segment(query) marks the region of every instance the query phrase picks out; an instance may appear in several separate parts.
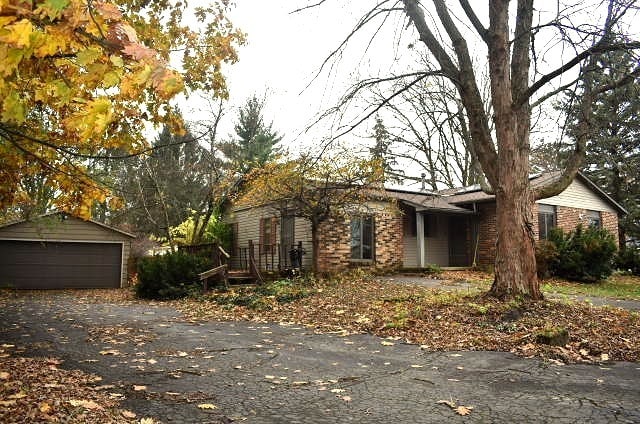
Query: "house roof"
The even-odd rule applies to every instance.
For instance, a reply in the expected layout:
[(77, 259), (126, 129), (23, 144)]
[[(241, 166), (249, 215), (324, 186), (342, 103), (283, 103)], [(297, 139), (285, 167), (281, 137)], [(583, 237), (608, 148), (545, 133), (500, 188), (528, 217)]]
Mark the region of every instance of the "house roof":
[[(495, 196), (483, 192), (479, 185), (474, 185), (460, 188), (448, 189), (439, 191), (445, 198), (449, 202), (456, 205), (461, 204), (479, 202), (485, 202), (494, 200)], [(587, 185), (591, 190), (605, 201), (611, 205), (619, 212), (623, 214), (628, 214), (625, 209), (582, 173), (578, 171), (576, 178)], [(551, 181), (558, 179), (561, 175), (560, 170), (546, 173), (534, 175), (530, 177), (531, 185), (534, 188), (540, 187)]]
[(86, 219), (78, 218), (72, 215), (65, 212), (59, 211), (52, 212), (40, 215), (27, 220), (17, 220), (8, 222), (4, 224), (0, 225), (0, 229), (19, 224), (32, 221), (39, 219), (57, 215), (67, 215), (84, 221), (89, 222), (104, 228), (121, 234), (127, 236), (131, 238), (136, 238), (136, 235), (132, 234), (108, 225), (91, 219)]
[(413, 207), (418, 211), (422, 211), (426, 210), (443, 212), (457, 214), (473, 214), (474, 212), (464, 208), (451, 204), (441, 196), (437, 194), (407, 191), (394, 189), (386, 189), (385, 191), (387, 195)]

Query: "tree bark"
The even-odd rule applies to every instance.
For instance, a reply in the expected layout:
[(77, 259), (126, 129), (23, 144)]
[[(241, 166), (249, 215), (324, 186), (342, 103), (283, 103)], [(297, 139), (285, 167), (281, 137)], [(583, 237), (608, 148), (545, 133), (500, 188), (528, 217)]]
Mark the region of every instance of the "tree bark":
[(528, 182), (523, 184), (523, 180), (510, 179), (512, 181), (505, 181), (496, 192), (496, 230), (497, 236), (496, 245), (495, 278), (489, 294), (500, 299), (508, 299), (517, 296), (524, 296), (534, 300), (543, 299), (536, 273), (535, 242), (533, 230), (533, 217), (532, 210), (533, 198)]

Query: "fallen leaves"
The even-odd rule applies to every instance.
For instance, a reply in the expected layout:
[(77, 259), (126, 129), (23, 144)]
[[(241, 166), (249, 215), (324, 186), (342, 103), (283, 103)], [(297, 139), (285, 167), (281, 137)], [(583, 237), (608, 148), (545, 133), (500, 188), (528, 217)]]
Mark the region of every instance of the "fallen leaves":
[(28, 358), (6, 357), (0, 359), (0, 369), (8, 369), (12, 372), (3, 371), (0, 387), (0, 423), (27, 422), (63, 422), (73, 424), (102, 424), (135, 423), (135, 416), (132, 412), (119, 410), (118, 405), (121, 395), (116, 398), (94, 386), (99, 377), (76, 370), (71, 371), (58, 368), (54, 365), (62, 362), (55, 358)]
[(204, 410), (213, 410), (217, 409), (217, 406), (213, 404), (208, 403), (204, 403), (202, 404), (198, 404), (197, 407)]
[(125, 418), (129, 419), (133, 419), (136, 418), (137, 415), (133, 412), (127, 410), (123, 410), (121, 413), (121, 415)]
[(453, 411), (462, 416), (465, 416), (470, 414), (473, 409), (473, 407), (472, 406), (468, 406), (458, 405), (452, 400), (439, 400), (435, 403), (439, 404), (443, 404), (450, 407)]
[(75, 407), (80, 407), (91, 410), (100, 410), (104, 409), (103, 407), (92, 400), (88, 400), (84, 399), (80, 400), (72, 399), (66, 402)]
[[(435, 289), (351, 276), (344, 276), (334, 281), (320, 281), (312, 287), (304, 286), (314, 294), (291, 302), (253, 311), (247, 307), (216, 303), (218, 294), (212, 293), (202, 300), (187, 299), (172, 303), (192, 321), (203, 320), (241, 320), (291, 322), (312, 326), (318, 330), (343, 336), (365, 332), (383, 337), (382, 346), (391, 347), (394, 339), (421, 345), (421, 349), (429, 351), (453, 351), (478, 350), (506, 351), (527, 357), (536, 356), (568, 362), (604, 362), (612, 360), (640, 361), (640, 322), (631, 311), (599, 308), (579, 303), (544, 301), (532, 303), (522, 302), (518, 304), (518, 318), (507, 322), (503, 319), (515, 305), (475, 294), (447, 292)], [(560, 347), (535, 344), (535, 333), (550, 322), (568, 329), (571, 336), (569, 345)], [(487, 280), (489, 276), (478, 271), (447, 276), (451, 279)], [(243, 288), (245, 296), (253, 295), (250, 288)], [(587, 356), (581, 354), (579, 350), (588, 351)], [(605, 359), (600, 355), (606, 351)]]

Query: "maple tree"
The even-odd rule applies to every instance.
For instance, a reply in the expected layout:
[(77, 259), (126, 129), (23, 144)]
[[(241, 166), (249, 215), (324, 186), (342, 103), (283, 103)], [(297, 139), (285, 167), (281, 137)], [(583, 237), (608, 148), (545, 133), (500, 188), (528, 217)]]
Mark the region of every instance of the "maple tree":
[[(107, 157), (105, 151), (121, 151), (123, 156), (142, 153), (149, 150), (143, 134), (149, 125), (165, 125), (178, 133), (182, 132), (182, 121), (169, 103), (178, 93), (194, 90), (211, 91), (215, 97), (228, 97), (221, 66), (237, 61), (236, 47), (244, 41), (244, 36), (227, 18), (228, 4), (227, 0), (217, 1), (208, 6), (189, 9), (186, 3), (166, 0), (147, 2), (120, 0), (109, 2), (86, 0), (0, 0), (0, 148), (0, 208), (6, 208), (21, 202), (29, 202), (29, 195), (21, 186), (21, 180), (37, 175), (45, 177), (46, 185), (56, 192), (55, 206), (88, 217), (93, 201), (113, 203), (117, 200), (102, 186), (93, 179), (86, 164), (88, 159)], [(179, 60), (180, 71), (170, 68), (169, 60)], [(204, 30), (196, 31), (188, 23), (189, 18)]]

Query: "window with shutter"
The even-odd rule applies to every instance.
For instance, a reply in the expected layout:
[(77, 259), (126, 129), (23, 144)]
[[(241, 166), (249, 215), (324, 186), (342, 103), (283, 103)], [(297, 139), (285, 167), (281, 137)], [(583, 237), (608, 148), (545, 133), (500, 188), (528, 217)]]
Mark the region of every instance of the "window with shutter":
[(277, 237), (277, 217), (269, 217), (267, 218), (262, 218), (260, 221), (260, 251), (264, 253), (270, 253), (274, 251), (276, 243)]

